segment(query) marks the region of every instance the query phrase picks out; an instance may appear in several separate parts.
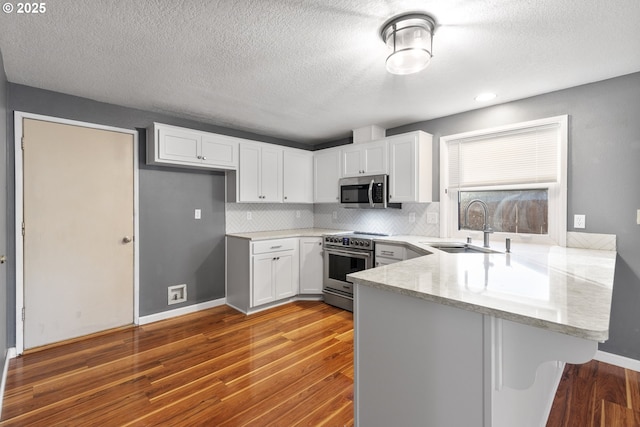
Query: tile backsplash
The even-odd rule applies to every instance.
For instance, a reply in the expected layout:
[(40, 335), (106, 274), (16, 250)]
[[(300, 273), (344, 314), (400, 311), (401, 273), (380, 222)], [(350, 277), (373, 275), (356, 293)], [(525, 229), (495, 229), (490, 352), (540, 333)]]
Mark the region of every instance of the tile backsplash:
[[(314, 227), (314, 214), (313, 205), (309, 204), (289, 204), (235, 203), (225, 203), (226, 217), (226, 233), (232, 233), (266, 231)], [(251, 219), (247, 219), (250, 215)]]
[[(301, 228), (324, 228), (382, 233), (389, 234), (411, 234), (435, 237), (439, 237), (439, 223), (429, 224), (427, 220), (428, 214), (439, 214), (439, 202), (425, 204), (403, 204), (401, 209), (347, 209), (338, 204), (292, 204), (226, 203), (226, 232), (231, 233), (278, 230)], [(247, 219), (250, 212), (251, 220)]]

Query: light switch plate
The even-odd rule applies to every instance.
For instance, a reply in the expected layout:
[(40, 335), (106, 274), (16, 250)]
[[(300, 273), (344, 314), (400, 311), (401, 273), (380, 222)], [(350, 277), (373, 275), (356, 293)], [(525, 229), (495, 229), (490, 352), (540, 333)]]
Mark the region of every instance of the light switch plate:
[(574, 215), (574, 228), (579, 229), (583, 229), (585, 228), (586, 220), (586, 215), (580, 214), (576, 214), (578, 215)]
[(252, 213), (249, 211), (247, 211), (246, 216), (247, 220), (252, 220)]
[(201, 209), (195, 209), (194, 218), (197, 219), (201, 219)]
[(410, 214), (409, 212), (409, 221), (410, 223), (414, 223), (416, 218), (415, 212), (411, 212)]
[(637, 224), (640, 225), (640, 209), (638, 209), (637, 212)]
[(430, 224), (437, 224), (438, 222), (438, 218), (439, 214), (434, 212), (430, 213), (427, 213), (427, 223)]

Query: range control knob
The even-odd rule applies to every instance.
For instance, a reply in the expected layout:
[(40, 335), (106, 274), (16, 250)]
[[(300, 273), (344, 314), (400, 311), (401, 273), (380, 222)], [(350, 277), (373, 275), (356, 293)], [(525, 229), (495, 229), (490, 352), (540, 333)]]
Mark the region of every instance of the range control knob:
[(367, 241), (363, 244), (368, 247), (369, 245), (370, 247), (370, 242), (368, 241)]

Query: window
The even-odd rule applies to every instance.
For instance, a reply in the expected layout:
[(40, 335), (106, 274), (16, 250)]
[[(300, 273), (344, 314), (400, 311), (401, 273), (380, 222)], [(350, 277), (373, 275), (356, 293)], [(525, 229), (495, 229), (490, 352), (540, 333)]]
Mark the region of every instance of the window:
[(552, 118), (448, 136), (441, 138), (441, 237), (454, 237), (479, 236), (485, 225), (494, 231), (492, 239), (510, 237), (515, 240), (566, 245), (566, 214), (567, 116)]

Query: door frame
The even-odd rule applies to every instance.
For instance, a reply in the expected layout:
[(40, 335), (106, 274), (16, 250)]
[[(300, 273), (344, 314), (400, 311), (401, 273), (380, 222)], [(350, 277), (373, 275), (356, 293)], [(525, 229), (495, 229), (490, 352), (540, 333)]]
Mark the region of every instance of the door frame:
[(134, 266), (133, 289), (133, 319), (134, 325), (139, 325), (139, 194), (138, 132), (134, 130), (113, 127), (49, 116), (15, 111), (14, 116), (15, 171), (15, 232), (16, 280), (16, 354), (22, 354), (24, 350), (24, 322), (23, 318), (24, 296), (24, 261), (23, 256), (24, 244), (22, 232), (22, 224), (24, 219), (23, 204), (23, 155), (22, 151), (23, 125), (23, 119), (32, 119), (62, 124), (129, 134), (133, 136), (134, 208), (133, 216), (134, 224)]

